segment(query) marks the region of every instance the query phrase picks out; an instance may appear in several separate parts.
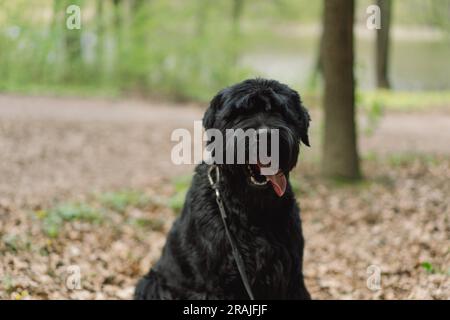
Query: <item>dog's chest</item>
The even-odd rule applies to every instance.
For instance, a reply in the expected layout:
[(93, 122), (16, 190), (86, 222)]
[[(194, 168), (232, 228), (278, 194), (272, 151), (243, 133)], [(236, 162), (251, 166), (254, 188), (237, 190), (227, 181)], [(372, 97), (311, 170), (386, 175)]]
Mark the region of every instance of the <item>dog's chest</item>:
[(300, 251), (296, 249), (300, 244), (296, 243), (297, 239), (290, 237), (290, 232), (271, 232), (255, 229), (244, 232), (239, 232), (237, 237), (238, 241), (238, 245), (242, 255), (248, 277), (255, 295), (259, 298), (269, 298), (286, 296), (289, 285), (295, 274), (295, 269), (298, 264)]

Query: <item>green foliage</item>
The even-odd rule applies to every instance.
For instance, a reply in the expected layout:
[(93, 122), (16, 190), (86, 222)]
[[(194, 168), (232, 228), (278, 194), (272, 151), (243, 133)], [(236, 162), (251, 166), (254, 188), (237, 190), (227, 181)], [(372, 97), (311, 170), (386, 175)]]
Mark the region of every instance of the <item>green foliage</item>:
[(175, 191), (174, 195), (169, 198), (168, 203), (169, 208), (171, 208), (175, 213), (179, 214), (181, 210), (183, 207), (186, 195), (190, 185), (191, 184), (192, 176), (188, 175), (177, 178), (173, 182), (173, 183)]
[(30, 248), (30, 244), (31, 245), (29, 241), (25, 241), (23, 238), (17, 235), (13, 234), (5, 234), (1, 239), (7, 250), (16, 253), (21, 250), (25, 250)]
[[(248, 73), (237, 66), (237, 57), (240, 40), (238, 36), (232, 32), (231, 1), (219, 0), (212, 5), (205, 5), (203, 0), (180, 1), (157, 0), (136, 2), (129, 9), (130, 1), (70, 1), (62, 0), (33, 2), (18, 0), (13, 3), (0, 1), (1, 11), (7, 15), (0, 15), (0, 28), (6, 32), (0, 33), (0, 90), (18, 91), (35, 86), (47, 88), (61, 85), (89, 90), (92, 87), (105, 92), (123, 91), (168, 96), (179, 99), (195, 99), (206, 100), (221, 87), (246, 77)], [(80, 4), (82, 16), (81, 30), (67, 30), (65, 9), (70, 4)]]
[(358, 106), (362, 106), (363, 110), (365, 111), (364, 115), (366, 116), (366, 125), (364, 129), (365, 133), (369, 135), (373, 134), (381, 119), (383, 115), (385, 107), (385, 103), (383, 99), (383, 96), (379, 95), (375, 95), (369, 99), (364, 95), (359, 92), (356, 95), (356, 101)]
[[(154, 0), (148, 1), (114, 0), (41, 0), (37, 1), (21, 0), (10, 1), (0, 0), (0, 91), (53, 93), (117, 95), (124, 92), (145, 95), (155, 95), (181, 100), (190, 99), (206, 101), (219, 89), (257, 73), (242, 66), (241, 59), (243, 52), (254, 50), (263, 53), (265, 49), (294, 52), (312, 56), (318, 53), (303, 48), (317, 47), (318, 36), (305, 29), (299, 30), (298, 26), (317, 26), (321, 21), (323, 1), (289, 0), (192, 0), (180, 1)], [(394, 23), (426, 25), (449, 31), (448, 9), (449, 0), (397, 0), (394, 5)], [(66, 25), (66, 7), (72, 4), (81, 5), (81, 30), (67, 30)], [(313, 74), (302, 90), (316, 91), (321, 85), (317, 74)], [(357, 18), (365, 17), (365, 8), (372, 3), (368, 0), (358, 2)], [(424, 63), (422, 73), (430, 72), (429, 63)], [(236, 15), (236, 3), (243, 3), (241, 8)]]
[(430, 274), (443, 274), (449, 276), (450, 276), (450, 269), (446, 270), (446, 271), (436, 267), (431, 263), (427, 261), (425, 261), (421, 263), (421, 266), (423, 270)]
[(168, 201), (168, 206), (177, 214), (179, 214), (181, 211), (183, 207), (187, 191), (188, 190), (181, 192), (179, 192), (175, 193)]
[[(141, 209), (146, 209), (150, 205), (154, 205), (158, 207), (162, 205), (167, 205), (154, 200), (143, 192), (132, 190), (125, 190), (127, 191), (109, 192), (95, 195), (89, 202), (71, 202), (59, 204), (52, 208), (34, 211), (34, 216), (40, 221), (42, 230), (44, 234), (51, 238), (55, 238), (59, 236), (61, 229), (66, 222), (81, 221), (92, 223), (101, 223), (114, 221), (110, 215), (119, 214), (124, 216), (126, 223), (143, 229), (157, 231), (162, 231), (164, 227), (164, 221), (158, 218), (152, 217), (136, 217), (125, 215), (130, 208)], [(18, 240), (14, 237), (5, 237), (3, 240), (6, 246), (12, 250), (19, 250)]]
[[(450, 0), (395, 0), (393, 3), (393, 21), (397, 24), (409, 26), (411, 25), (434, 26), (450, 31), (450, 23), (449, 16)], [(357, 8), (356, 12), (365, 12), (365, 10), (368, 6), (377, 3), (372, 0), (360, 0), (356, 2)]]
[(396, 167), (404, 167), (410, 165), (415, 162), (423, 163), (429, 165), (436, 165), (439, 163), (439, 159), (436, 155), (430, 154), (422, 154), (414, 152), (406, 152), (402, 153), (393, 153), (389, 154), (387, 158), (389, 165)]
[(16, 288), (16, 284), (15, 283), (14, 278), (9, 275), (5, 275), (2, 279), (1, 285), (2, 283), (3, 290), (9, 294), (11, 294), (14, 290)]
[(396, 18), (400, 23), (409, 24), (419, 24), (438, 27), (450, 32), (450, 22), (449, 18), (450, 0), (397, 0), (394, 6)]
[(410, 110), (420, 110), (430, 108), (438, 108), (447, 107), (450, 103), (450, 91), (428, 91), (426, 92), (422, 91), (418, 92), (400, 91), (376, 90), (372, 91), (368, 91), (358, 92), (358, 106), (369, 112), (375, 105), (376, 113), (382, 114), (383, 109), (403, 111)]
[(176, 192), (181, 192), (186, 191), (189, 187), (191, 183), (192, 179), (192, 175), (185, 175), (178, 177), (175, 179), (173, 181), (174, 188)]
[(298, 180), (296, 178), (292, 177), (290, 180), (290, 182), (293, 192), (297, 194), (298, 193), (300, 192), (300, 184)]
[(373, 133), (381, 118), (383, 114), (383, 111), (384, 107), (381, 101), (377, 100), (374, 100), (371, 105), (368, 111), (368, 126), (366, 130), (368, 134), (372, 134)]
[(148, 196), (141, 192), (137, 191), (127, 190), (129, 191), (110, 192), (99, 195), (98, 198), (103, 206), (107, 208), (120, 213), (124, 213), (128, 207), (132, 207), (143, 208), (147, 206), (151, 203), (151, 199)]
[(164, 226), (164, 222), (160, 219), (152, 218), (137, 218), (130, 220), (131, 224), (140, 227), (140, 228), (147, 229), (155, 231), (163, 231)]
[(435, 273), (435, 269), (431, 263), (429, 262), (423, 262), (421, 265), (422, 268), (428, 273)]
[(47, 236), (54, 238), (58, 236), (61, 228), (66, 221), (78, 221), (99, 222), (104, 218), (100, 211), (84, 203), (64, 203), (48, 210), (40, 210), (35, 212), (35, 214), (42, 222), (42, 229)]
[(322, 10), (323, 2), (321, 1), (295, 0), (244, 0), (246, 9), (250, 6), (251, 10), (245, 10), (244, 17), (245, 20), (255, 21), (255, 24), (267, 24), (268, 22), (279, 21), (283, 21), (288, 23), (293, 22), (295, 23), (300, 22), (304, 24), (307, 23), (315, 23), (320, 19)]

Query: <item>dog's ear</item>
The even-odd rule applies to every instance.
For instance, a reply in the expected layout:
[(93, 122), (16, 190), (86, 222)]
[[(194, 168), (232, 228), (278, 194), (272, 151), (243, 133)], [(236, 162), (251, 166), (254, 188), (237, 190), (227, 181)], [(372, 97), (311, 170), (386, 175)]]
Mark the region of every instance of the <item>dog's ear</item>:
[(296, 117), (299, 123), (299, 133), (300, 139), (306, 146), (310, 147), (310, 145), (308, 133), (309, 125), (311, 118), (307, 110), (303, 105), (299, 94), (295, 90), (291, 90), (291, 97), (290, 101), (293, 106), (292, 110), (295, 110)]
[(219, 110), (222, 103), (222, 93), (220, 92), (211, 100), (210, 105), (206, 111), (203, 118), (203, 125), (206, 130), (214, 127), (216, 116), (217, 111)]
[(307, 146), (310, 147), (309, 137), (308, 133), (309, 125), (311, 118), (306, 108), (301, 105), (300, 106), (300, 111), (301, 115), (300, 119), (301, 123), (300, 134), (301, 141)]

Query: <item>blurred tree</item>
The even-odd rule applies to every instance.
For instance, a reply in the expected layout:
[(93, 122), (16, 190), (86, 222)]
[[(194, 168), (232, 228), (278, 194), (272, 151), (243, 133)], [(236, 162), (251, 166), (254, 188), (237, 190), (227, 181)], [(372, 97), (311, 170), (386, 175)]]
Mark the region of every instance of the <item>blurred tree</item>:
[[(232, 42), (233, 40), (237, 44), (239, 40), (240, 42), (241, 28), (241, 21), (243, 13), (244, 5), (244, 0), (233, 0), (232, 11)], [(231, 62), (235, 65), (236, 65), (238, 60), (239, 54), (239, 45), (234, 45), (233, 48), (231, 55)]]
[(430, 9), (429, 20), (431, 20), (431, 25), (435, 26), (448, 33), (450, 33), (450, 0), (435, 0), (430, 3)]
[(205, 28), (207, 21), (208, 12), (212, 3), (211, 1), (197, 1), (197, 14), (196, 18), (197, 24), (196, 31), (198, 36), (203, 36), (205, 31)]
[(323, 52), (323, 33), (319, 41), (319, 46), (318, 51), (316, 57), (315, 65), (314, 67), (315, 71), (317, 74), (321, 74), (323, 70), (323, 60), (322, 56)]
[(240, 21), (242, 16), (244, 4), (244, 0), (233, 0), (232, 14), (233, 24), (233, 35), (238, 36), (240, 32)]
[(96, 29), (97, 41), (97, 52), (96, 57), (97, 61), (97, 65), (99, 69), (99, 77), (101, 82), (103, 80), (104, 70), (104, 63), (105, 59), (104, 50), (105, 32), (104, 11), (104, 0), (97, 0), (96, 15), (96, 20), (97, 26), (96, 24), (97, 31)]
[(335, 178), (356, 179), (360, 177), (359, 162), (357, 150), (357, 141), (355, 123), (355, 84), (353, 70), (354, 59), (353, 44), (354, 0), (325, 0), (323, 44), (323, 71), (325, 83), (324, 99), (325, 125), (322, 165), (323, 173), (328, 177)]
[[(310, 78), (308, 82), (309, 82), (309, 86), (312, 88), (316, 88), (319, 76), (321, 76), (323, 72), (323, 59), (322, 54), (323, 56), (323, 31), (322, 31), (317, 49), (316, 48), (317, 52), (315, 55), (315, 59), (316, 58)], [(322, 16), (321, 20), (324, 21), (324, 10), (322, 7)]]
[[(141, 9), (143, 5), (147, 2), (149, 1), (147, 0), (134, 0), (133, 2), (132, 0), (133, 7), (132, 5), (132, 9), (135, 13), (136, 12)], [(117, 1), (121, 1), (119, 0), (114, 0)]]
[(123, 68), (120, 57), (125, 54), (124, 45), (125, 45), (124, 36), (125, 30), (124, 21), (124, 17), (127, 12), (127, 8), (132, 5), (130, 3), (131, 0), (113, 0), (113, 9), (114, 13), (113, 18), (113, 27), (114, 31), (115, 45), (116, 49), (114, 53), (114, 71), (117, 78), (120, 78), (122, 75), (122, 70)]
[[(65, 80), (72, 80), (77, 77), (77, 73), (80, 72), (80, 67), (82, 63), (82, 56), (81, 37), (82, 29), (70, 29), (66, 27), (66, 23), (65, 20), (62, 27), (64, 31), (65, 57), (67, 62), (66, 63), (67, 72), (65, 74)], [(66, 9), (71, 5), (77, 5), (81, 7), (83, 0), (67, 0), (63, 1), (59, 0), (55, 0), (61, 6), (57, 8), (65, 13), (66, 13)], [(55, 8), (57, 6), (55, 3)]]
[(390, 89), (390, 83), (388, 78), (389, 70), (389, 43), (390, 33), (392, 0), (378, 0), (377, 3), (380, 8), (381, 18), (381, 29), (377, 29), (376, 44), (376, 65), (377, 87), (379, 88)]

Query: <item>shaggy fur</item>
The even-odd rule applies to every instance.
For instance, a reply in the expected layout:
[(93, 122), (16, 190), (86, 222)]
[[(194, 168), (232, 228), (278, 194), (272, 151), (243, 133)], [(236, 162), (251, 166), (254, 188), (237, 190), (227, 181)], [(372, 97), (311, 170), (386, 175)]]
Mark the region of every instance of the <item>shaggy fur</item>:
[[(229, 227), (235, 237), (245, 265), (251, 287), (256, 299), (310, 299), (309, 294), (304, 284), (302, 271), (303, 243), (300, 214), (290, 183), (282, 197), (277, 196), (270, 184), (262, 187), (250, 184), (246, 165), (220, 165), (221, 179), (219, 186), (228, 217)], [(198, 165), (180, 217), (176, 220), (169, 234), (160, 259), (148, 274), (137, 284), (135, 299), (248, 299), (226, 235), (214, 194), (207, 178), (208, 164)], [(307, 133), (310, 119), (306, 110), (302, 105), (298, 93), (274, 80), (255, 79), (246, 81), (224, 89), (212, 100), (203, 120), (205, 129), (216, 128), (223, 131), (228, 128), (278, 128), (280, 132), (280, 166), (287, 179), (298, 158), (300, 142), (309, 145)]]

